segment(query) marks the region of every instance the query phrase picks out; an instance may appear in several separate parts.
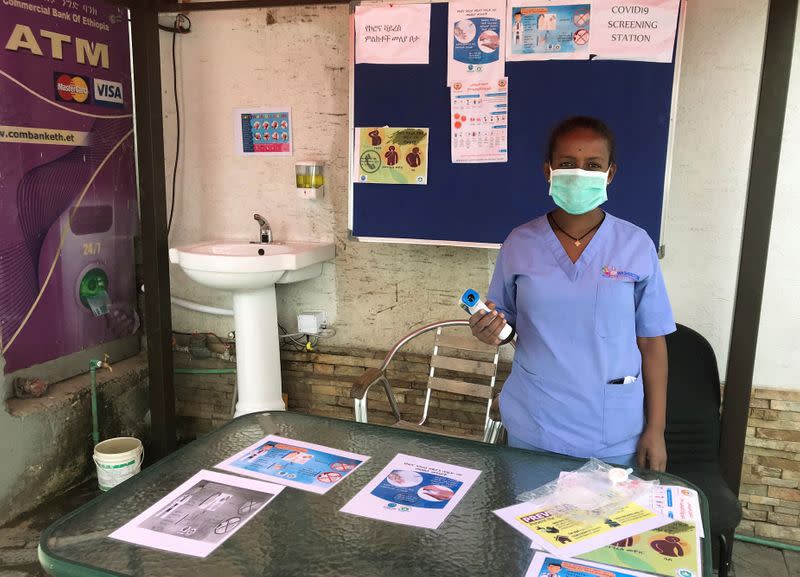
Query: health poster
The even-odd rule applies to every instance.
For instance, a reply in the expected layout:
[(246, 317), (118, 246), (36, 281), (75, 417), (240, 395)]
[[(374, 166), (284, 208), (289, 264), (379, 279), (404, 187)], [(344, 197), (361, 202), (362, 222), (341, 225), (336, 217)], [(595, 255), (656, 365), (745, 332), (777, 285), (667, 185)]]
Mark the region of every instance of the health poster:
[(427, 184), (428, 151), (429, 128), (366, 127), (356, 129), (354, 141), (355, 145), (353, 174), (354, 182), (363, 183), (400, 184), (423, 185)]
[(388, 64), (429, 64), (430, 14), (430, 4), (387, 4), (385, 5), (356, 5), (354, 19), (355, 51), (355, 63)]
[(324, 494), (370, 458), (362, 455), (273, 435), (269, 435), (233, 456), (216, 465), (216, 468), (265, 480), (320, 494)]
[(534, 4), (513, 0), (508, 3), (507, 13), (508, 27), (508, 37), (506, 45), (506, 60), (512, 61), (566, 59), (588, 59), (590, 55), (589, 47), (591, 16), (591, 8), (589, 3), (564, 2), (564, 0), (554, 0), (548, 3)]
[(205, 470), (201, 470), (191, 478), (132, 520), (109, 535), (110, 538), (167, 551), (199, 557), (206, 557), (247, 523), (285, 488), (274, 484)]
[[(537, 552), (527, 570), (524, 577), (649, 577), (643, 573), (578, 560), (552, 556), (541, 552)], [(685, 577), (677, 575), (675, 577)]]
[(398, 453), (388, 465), (340, 510), (346, 513), (401, 524), (434, 529), (440, 525), (466, 494), (481, 472), (477, 470), (419, 458)]
[(236, 147), (238, 154), (246, 156), (262, 155), (275, 156), (292, 156), (291, 110), (287, 108), (274, 109), (270, 108), (243, 108), (234, 110), (234, 126), (236, 137)]
[(603, 519), (588, 515), (586, 511), (575, 506), (563, 504), (548, 504), (529, 501), (494, 511), (498, 516), (532, 540), (532, 547), (542, 549), (565, 556), (576, 556), (620, 540), (632, 535), (668, 524), (670, 519), (658, 515), (636, 503), (630, 503)]
[(492, 81), (482, 81), (463, 83), (459, 81), (453, 83), (451, 90), (451, 159), (453, 163), (479, 163), (506, 162), (508, 155), (507, 141), (508, 121), (508, 78), (503, 78)]
[(595, 24), (592, 33), (591, 52), (599, 59), (631, 60), (666, 63), (671, 62), (674, 48), (680, 0), (592, 0), (592, 13)]
[(696, 526), (699, 537), (703, 538), (704, 534), (698, 494), (697, 492), (686, 487), (667, 485), (654, 485), (650, 491), (637, 501), (642, 505), (658, 514), (665, 516), (671, 519), (688, 522)]
[(504, 16), (505, 2), (496, 0), (464, 0), (448, 2), (448, 72), (447, 85), (451, 86), (456, 81), (466, 82), (480, 80), (490, 80), (505, 76), (505, 62), (503, 46), (504, 38)]
[(581, 555), (581, 559), (627, 568), (668, 577), (698, 577), (701, 573), (701, 553), (700, 542), (693, 524), (677, 521), (657, 529), (630, 536), (612, 544)]

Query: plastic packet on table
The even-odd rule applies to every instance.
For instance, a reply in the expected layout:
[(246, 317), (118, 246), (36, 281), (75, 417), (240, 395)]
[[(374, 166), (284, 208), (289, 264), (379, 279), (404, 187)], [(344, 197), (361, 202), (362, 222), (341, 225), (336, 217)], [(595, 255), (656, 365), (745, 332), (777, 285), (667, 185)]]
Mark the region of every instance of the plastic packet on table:
[(597, 459), (592, 458), (580, 468), (574, 471), (562, 472), (558, 479), (519, 495), (518, 501), (532, 501), (542, 506), (563, 507), (570, 510), (572, 514), (588, 519), (608, 517), (628, 504), (640, 498), (646, 493), (651, 492), (654, 485), (660, 484), (657, 480), (646, 481), (631, 474), (631, 469), (624, 469), (607, 464)]

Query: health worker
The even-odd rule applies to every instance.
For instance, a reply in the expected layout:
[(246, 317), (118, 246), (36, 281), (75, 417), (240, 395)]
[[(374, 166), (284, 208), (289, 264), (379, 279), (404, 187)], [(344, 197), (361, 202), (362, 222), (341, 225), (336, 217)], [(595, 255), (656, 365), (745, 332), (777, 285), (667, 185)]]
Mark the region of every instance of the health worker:
[(667, 350), (664, 336), (676, 330), (654, 243), (643, 229), (601, 210), (607, 198), (606, 190), (617, 172), (614, 135), (601, 120), (580, 116), (563, 120), (551, 133), (544, 169), (555, 210), (513, 229), (501, 247), (487, 297), (490, 312), (480, 311), (469, 319), (473, 334), (484, 343), (499, 344), (499, 331), (509, 322), (516, 330), (517, 340), (512, 370), (500, 394), (501, 415), (511, 446), (643, 467), (664, 471), (667, 460), (664, 436), (667, 381)]

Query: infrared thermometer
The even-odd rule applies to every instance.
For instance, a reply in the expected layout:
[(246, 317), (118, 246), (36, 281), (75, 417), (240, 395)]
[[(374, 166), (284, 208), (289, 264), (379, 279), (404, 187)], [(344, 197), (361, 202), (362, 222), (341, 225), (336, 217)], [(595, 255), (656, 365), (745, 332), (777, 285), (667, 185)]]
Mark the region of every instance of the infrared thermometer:
[[(461, 307), (471, 315), (483, 310), (490, 314), (491, 311), (486, 304), (482, 301), (478, 292), (472, 289), (467, 289), (462, 296), (459, 303)], [(510, 324), (506, 323), (499, 335), (499, 337), (504, 344), (514, 337), (514, 329)]]

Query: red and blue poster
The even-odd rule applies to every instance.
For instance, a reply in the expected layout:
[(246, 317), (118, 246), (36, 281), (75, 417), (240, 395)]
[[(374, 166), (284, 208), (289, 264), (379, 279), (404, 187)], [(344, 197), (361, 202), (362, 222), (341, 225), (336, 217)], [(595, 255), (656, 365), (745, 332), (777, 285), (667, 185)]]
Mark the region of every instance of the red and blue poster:
[(0, 9), (0, 190), (0, 346), (8, 373), (133, 334), (137, 328), (133, 242), (137, 212), (128, 17), (125, 9), (89, 0), (3, 0)]

